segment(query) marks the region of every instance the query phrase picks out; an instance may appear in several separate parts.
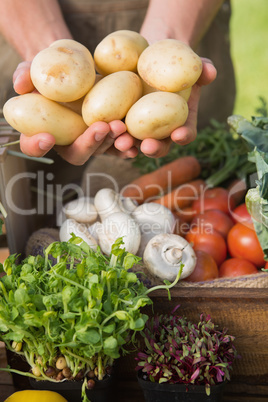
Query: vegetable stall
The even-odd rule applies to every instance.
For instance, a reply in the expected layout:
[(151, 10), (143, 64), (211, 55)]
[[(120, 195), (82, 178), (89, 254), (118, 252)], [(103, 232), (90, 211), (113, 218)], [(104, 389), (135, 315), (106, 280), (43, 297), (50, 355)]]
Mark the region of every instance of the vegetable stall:
[[(176, 41), (164, 41), (149, 47), (137, 33), (122, 31), (107, 37), (96, 50), (95, 60), (82, 45), (70, 40), (57, 41), (38, 55), (31, 66), (32, 78), (39, 92), (14, 97), (7, 102), (3, 111), (8, 135), (0, 136), (1, 198), (11, 255), (2, 265), (0, 316), (1, 340), (5, 342), (10, 368), (0, 368), (12, 372), (16, 381), (20, 364), (27, 362), (28, 368), (25, 375), (40, 384), (44, 380), (61, 383), (75, 381), (83, 371), (82, 399), (86, 401), (90, 386), (108, 376), (111, 363), (116, 359), (115, 369), (119, 392), (116, 396), (118, 401), (136, 401), (142, 398), (135, 373), (135, 355), (146, 320), (155, 313), (168, 314), (175, 306), (178, 313), (193, 322), (204, 314), (210, 316), (220, 329), (228, 328), (240, 357), (234, 361), (231, 379), (227, 386), (223, 401), (262, 401), (268, 394), (268, 369), (267, 348), (263, 339), (268, 336), (267, 303), (268, 274), (267, 195), (268, 150), (267, 143), (267, 105), (263, 98), (257, 114), (249, 122), (241, 116), (230, 116), (226, 124), (212, 120), (210, 126), (200, 131), (195, 141), (183, 147), (174, 144), (167, 156), (155, 160), (139, 154), (134, 160), (119, 161), (116, 157), (107, 156), (108, 172), (101, 156), (95, 157), (82, 178), (81, 192), (72, 199), (63, 201), (56, 227), (35, 228), (34, 217), (18, 213), (11, 202), (19, 199), (21, 210), (31, 211), (31, 203), (24, 190), (30, 190), (30, 182), (14, 181), (13, 194), (7, 191), (14, 176), (25, 171), (25, 156), (19, 155), (12, 137), (21, 131), (30, 136), (41, 130), (52, 132), (58, 145), (69, 145), (91, 124), (97, 121), (123, 120), (132, 136), (141, 139), (148, 133), (162, 139), (186, 121), (188, 113), (187, 101), (192, 87), (201, 73), (202, 65), (198, 56), (187, 47)], [(76, 66), (81, 64), (90, 79), (86, 78), (87, 86), (74, 66), (74, 77), (64, 89), (61, 79), (49, 86), (41, 80), (49, 74), (56, 60), (60, 63), (72, 63)], [(178, 66), (173, 65), (172, 74), (159, 74), (169, 59), (179, 52), (185, 59), (185, 70), (195, 72), (187, 78), (177, 75)], [(119, 47), (127, 44), (128, 53), (121, 59), (112, 54), (111, 44), (115, 41)], [(98, 175), (98, 188), (86, 188), (87, 174), (93, 175), (95, 168)], [(122, 67), (118, 63), (132, 60), (135, 54), (134, 66)], [(63, 135), (73, 124), (72, 137)], [(16, 166), (10, 159), (15, 156), (20, 160)], [(118, 177), (128, 170), (135, 174)], [(111, 57), (109, 63), (106, 56), (107, 46)], [(109, 172), (110, 185), (104, 184)], [(44, 65), (47, 70), (45, 74), (39, 74)], [(165, 58), (161, 57), (163, 49), (167, 50)], [(22, 388), (30, 385), (19, 381)], [(50, 163), (45, 157), (39, 162)], [(43, 113), (40, 123), (39, 110)]]

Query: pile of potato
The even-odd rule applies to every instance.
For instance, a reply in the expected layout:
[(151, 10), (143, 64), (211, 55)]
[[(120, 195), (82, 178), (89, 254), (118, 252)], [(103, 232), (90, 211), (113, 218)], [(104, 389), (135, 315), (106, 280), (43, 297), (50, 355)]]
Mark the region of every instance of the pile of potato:
[(30, 73), (32, 81), (37, 91), (9, 99), (4, 106), (3, 111), (6, 121), (16, 130), (30, 136), (43, 132), (49, 132), (54, 136), (58, 145), (69, 145), (93, 123), (99, 121), (109, 122), (115, 120), (124, 120), (128, 131), (132, 136), (141, 140), (148, 137), (160, 139), (168, 137), (173, 130), (183, 125), (188, 117), (188, 107), (187, 102), (193, 85), (198, 79), (202, 71), (202, 61), (192, 49), (180, 41), (169, 39), (159, 41), (151, 45), (138, 32), (123, 30), (112, 33), (103, 39), (96, 48), (93, 56), (85, 46), (73, 40), (58, 40), (45, 49), (39, 52), (32, 61)]

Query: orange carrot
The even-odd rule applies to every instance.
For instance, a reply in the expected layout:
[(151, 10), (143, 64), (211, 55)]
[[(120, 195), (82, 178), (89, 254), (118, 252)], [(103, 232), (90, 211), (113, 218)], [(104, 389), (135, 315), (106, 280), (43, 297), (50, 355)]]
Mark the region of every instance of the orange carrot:
[(196, 215), (197, 214), (195, 209), (193, 209), (192, 205), (186, 207), (179, 209), (181, 210), (173, 211), (173, 212), (178, 218), (179, 219), (184, 222), (190, 223)]
[(122, 191), (122, 195), (134, 199), (140, 204), (145, 201), (153, 201), (153, 198), (168, 191), (170, 191), (175, 187), (188, 182), (198, 177), (201, 170), (200, 162), (193, 156), (186, 156), (177, 159), (165, 165), (154, 171), (139, 177), (126, 186)]
[(187, 182), (174, 189), (170, 192), (161, 197), (153, 201), (165, 206), (171, 210), (180, 212), (182, 209), (191, 205), (194, 199), (197, 199), (201, 192), (203, 190), (206, 188), (206, 184), (204, 180), (199, 179)]

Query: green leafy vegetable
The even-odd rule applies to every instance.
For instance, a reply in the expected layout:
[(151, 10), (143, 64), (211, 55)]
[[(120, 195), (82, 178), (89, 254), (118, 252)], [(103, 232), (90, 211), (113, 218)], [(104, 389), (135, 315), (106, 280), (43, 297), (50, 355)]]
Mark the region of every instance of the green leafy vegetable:
[(236, 131), (236, 133), (246, 140), (249, 145), (251, 150), (248, 154), (248, 159), (255, 164), (257, 172), (256, 187), (248, 189), (245, 200), (248, 210), (253, 219), (254, 227), (265, 256), (265, 259), (268, 260), (268, 181), (268, 117), (252, 117), (251, 123), (241, 116), (233, 115), (228, 118), (228, 123), (232, 129)]
[[(56, 381), (55, 377), (51, 377), (48, 372), (60, 356), (64, 357), (74, 379), (81, 373), (96, 369), (100, 380), (104, 377), (106, 367), (112, 366), (114, 359), (127, 352), (126, 345), (134, 342), (136, 333), (142, 330), (148, 318), (141, 310), (144, 306), (153, 304), (148, 295), (154, 288), (149, 289), (138, 279), (137, 275), (129, 270), (140, 258), (125, 251), (121, 237), (113, 245), (110, 257), (103, 255), (99, 248), (95, 252), (80, 238), (73, 236), (68, 242), (55, 242), (49, 245), (44, 252), (44, 256), (29, 256), (20, 263), (16, 263), (18, 256), (13, 254), (7, 258), (1, 267), (6, 274), (0, 278), (0, 340), (5, 342), (7, 348), (22, 355), (30, 365), (32, 372), (19, 373), (36, 379), (36, 369), (38, 369), (38, 379)], [(179, 280), (179, 276), (173, 284), (164, 285), (161, 287), (168, 290)], [(21, 344), (18, 352), (14, 347), (14, 342)], [(17, 372), (17, 370), (7, 368), (2, 370)], [(52, 262), (50, 255), (56, 259), (56, 263)], [(81, 390), (85, 394), (85, 384)]]

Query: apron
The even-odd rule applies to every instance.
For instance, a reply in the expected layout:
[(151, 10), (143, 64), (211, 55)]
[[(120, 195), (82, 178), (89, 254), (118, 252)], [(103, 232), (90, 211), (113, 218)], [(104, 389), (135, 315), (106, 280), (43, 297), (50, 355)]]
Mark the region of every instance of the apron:
[[(85, 45), (93, 54), (96, 46), (106, 35), (117, 30), (128, 29), (138, 32), (145, 16), (149, 0), (58, 0), (66, 22), (75, 40)], [(235, 79), (232, 61), (230, 54), (229, 25), (231, 14), (230, 1), (224, 3), (196, 51), (201, 56), (209, 58), (213, 61), (218, 73), (215, 81), (207, 87), (203, 87), (199, 109), (198, 124), (199, 128), (205, 127), (212, 118), (224, 123), (233, 110), (235, 97)], [(15, 94), (12, 87), (12, 75), (21, 60), (14, 50), (8, 45), (2, 36), (0, 36), (0, 109), (6, 100)]]

